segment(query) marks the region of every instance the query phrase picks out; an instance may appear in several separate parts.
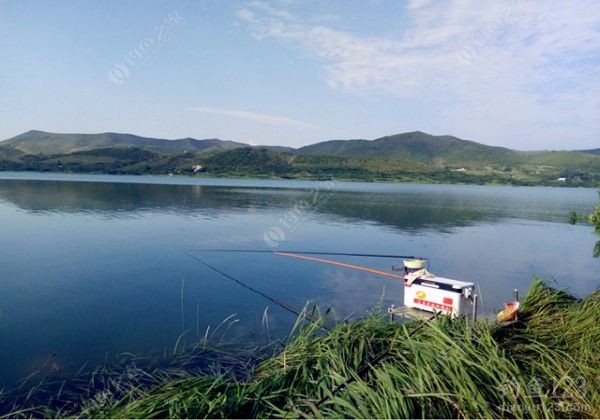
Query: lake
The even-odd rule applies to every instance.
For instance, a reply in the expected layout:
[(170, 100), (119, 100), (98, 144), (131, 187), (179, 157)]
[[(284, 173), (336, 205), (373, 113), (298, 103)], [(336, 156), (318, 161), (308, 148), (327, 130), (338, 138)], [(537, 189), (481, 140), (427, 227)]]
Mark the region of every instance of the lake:
[[(339, 317), (362, 316), (382, 300), (383, 306), (402, 302), (403, 287), (400, 281), (357, 271), (278, 256), (271, 253), (203, 252), (208, 249), (299, 250), (415, 255), (431, 257), (431, 271), (442, 276), (478, 283), (483, 300), (480, 311), (491, 313), (511, 297), (514, 287), (524, 292), (534, 274), (554, 282), (581, 297), (600, 285), (600, 261), (592, 258), (592, 249), (597, 239), (590, 226), (568, 224), (569, 211), (588, 212), (598, 200), (597, 190), (561, 188), (325, 182), (17, 173), (0, 172), (0, 387), (10, 387), (37, 371), (48, 373), (50, 360), (64, 372), (75, 371), (86, 363), (91, 367), (124, 352), (149, 355), (171, 351), (182, 332), (188, 344), (202, 339), (209, 327), (209, 335), (230, 315), (229, 321), (212, 336), (248, 348), (286, 335), (296, 317), (255, 291), (300, 309), (308, 300), (323, 309), (334, 308)], [(328, 258), (388, 271), (402, 260), (332, 256)], [(200, 263), (198, 259), (225, 273), (229, 278)], [(255, 290), (244, 288), (234, 278)]]

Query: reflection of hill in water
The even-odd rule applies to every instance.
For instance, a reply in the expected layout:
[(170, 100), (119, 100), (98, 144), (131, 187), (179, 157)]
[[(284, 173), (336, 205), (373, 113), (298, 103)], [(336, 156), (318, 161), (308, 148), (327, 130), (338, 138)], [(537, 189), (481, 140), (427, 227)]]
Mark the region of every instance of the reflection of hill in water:
[(126, 183), (82, 182), (24, 180), (0, 180), (0, 200), (15, 205), (24, 210), (34, 212), (63, 213), (97, 213), (106, 216), (121, 217), (137, 213), (150, 212), (164, 213), (175, 212), (188, 215), (192, 215), (205, 212), (227, 212), (252, 208), (261, 209), (274, 209), (291, 207), (299, 198), (293, 191), (288, 194), (261, 194), (257, 192), (253, 194), (245, 194), (227, 187), (221, 187), (194, 185), (181, 185)]
[(425, 194), (399, 194), (338, 191), (325, 191), (317, 195), (309, 190), (274, 189), (181, 185), (47, 181), (25, 180), (1, 180), (0, 185), (0, 200), (13, 204), (26, 211), (50, 213), (93, 213), (108, 217), (126, 217), (148, 212), (184, 214), (183, 215), (216, 216), (245, 211), (249, 209), (275, 211), (284, 214), (294, 208), (299, 202), (308, 203), (308, 211), (330, 217), (377, 223), (404, 230), (437, 229), (445, 230), (453, 227), (469, 225), (478, 221), (489, 219), (493, 216), (468, 207), (460, 196), (448, 195), (434, 199)]
[(316, 206), (320, 212), (332, 214), (353, 220), (360, 221), (372, 222), (405, 230), (420, 230), (424, 229), (447, 230), (456, 227), (467, 226), (484, 220), (493, 218), (492, 214), (487, 214), (480, 210), (466, 206), (460, 196), (448, 196), (432, 198), (424, 194), (397, 194), (375, 193), (336, 192), (324, 198), (323, 203)]

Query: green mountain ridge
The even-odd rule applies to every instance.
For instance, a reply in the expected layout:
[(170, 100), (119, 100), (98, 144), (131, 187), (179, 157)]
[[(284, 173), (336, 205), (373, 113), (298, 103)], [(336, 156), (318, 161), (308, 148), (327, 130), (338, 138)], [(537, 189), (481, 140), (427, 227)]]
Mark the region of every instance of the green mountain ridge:
[(517, 159), (521, 156), (518, 152), (505, 148), (484, 145), (473, 141), (464, 140), (451, 136), (435, 136), (418, 131), (382, 137), (374, 140), (336, 140), (318, 143), (300, 148), (296, 153), (314, 155), (355, 156), (381, 156), (396, 157), (408, 159), (426, 159), (430, 160), (442, 158), (458, 161), (462, 160), (466, 162), (476, 159), (480, 161), (492, 161), (497, 163), (501, 160), (507, 161)]
[(129, 134), (110, 133), (92, 134), (62, 134), (30, 131), (0, 143), (0, 170), (58, 171), (127, 174), (171, 174), (217, 176), (236, 176), (362, 180), (470, 183), (497, 183), (523, 185), (596, 186), (600, 181), (600, 155), (581, 151), (561, 151), (523, 152), (501, 147), (490, 146), (450, 136), (435, 136), (418, 131), (382, 137), (374, 140), (334, 140), (317, 143), (296, 149), (282, 146), (251, 146), (243, 143), (213, 139), (200, 140), (189, 138), (173, 140), (148, 138)]
[(153, 150), (166, 151), (191, 151), (196, 152), (208, 149), (227, 150), (238, 147), (246, 146), (245, 144), (219, 139), (199, 139), (187, 138), (171, 140), (144, 137), (131, 134), (114, 133), (110, 132), (97, 134), (72, 134), (52, 133), (36, 130), (32, 130), (15, 137), (0, 142), (0, 146), (8, 146), (28, 154), (61, 154), (110, 147), (135, 147)]

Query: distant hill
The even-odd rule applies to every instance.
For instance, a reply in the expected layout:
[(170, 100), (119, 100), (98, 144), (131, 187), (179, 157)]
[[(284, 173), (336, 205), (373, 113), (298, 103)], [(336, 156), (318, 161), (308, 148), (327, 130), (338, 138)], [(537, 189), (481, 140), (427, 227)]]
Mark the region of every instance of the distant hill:
[(600, 148), (597, 149), (585, 150), (578, 151), (581, 153), (595, 155), (600, 155)]
[(306, 155), (321, 155), (355, 157), (390, 157), (421, 161), (432, 161), (441, 159), (455, 163), (471, 163), (476, 162), (504, 163), (522, 161), (522, 154), (506, 148), (489, 146), (478, 143), (449, 136), (436, 136), (416, 131), (383, 137), (373, 140), (332, 140), (314, 144), (297, 149), (296, 153)]
[(0, 143), (0, 170), (9, 170), (125, 174), (177, 174), (209, 176), (224, 176), (378, 181), (454, 183), (495, 183), (519, 185), (600, 186), (600, 149), (584, 151), (554, 151), (522, 152), (500, 147), (494, 147), (450, 136), (436, 136), (417, 131), (383, 137), (373, 140), (358, 139), (325, 141), (296, 149), (282, 146), (252, 146), (242, 143), (217, 139), (198, 140), (190, 138), (170, 140), (115, 133), (87, 134), (61, 134), (38, 131), (30, 131)]
[(62, 154), (102, 148), (117, 147), (135, 147), (158, 151), (186, 151), (197, 152), (211, 149), (217, 151), (229, 150), (238, 147), (247, 146), (245, 144), (217, 139), (207, 139), (201, 140), (190, 138), (171, 140), (142, 137), (130, 134), (111, 133), (89, 134), (63, 134), (32, 130), (0, 143), (0, 146), (7, 146), (29, 154)]

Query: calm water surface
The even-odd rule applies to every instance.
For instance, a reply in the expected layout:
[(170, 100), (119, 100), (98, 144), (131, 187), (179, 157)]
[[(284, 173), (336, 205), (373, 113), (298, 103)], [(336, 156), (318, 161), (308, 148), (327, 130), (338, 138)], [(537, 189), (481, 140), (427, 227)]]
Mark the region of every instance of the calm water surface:
[[(39, 369), (48, 369), (50, 359), (64, 371), (75, 370), (87, 363), (93, 365), (122, 352), (157, 354), (172, 348), (183, 331), (188, 343), (201, 339), (209, 325), (213, 330), (230, 314), (235, 321), (226, 332), (226, 339), (247, 347), (287, 334), (295, 317), (270, 302), (207, 268), (188, 255), (196, 256), (257, 289), (298, 308), (311, 301), (324, 308), (332, 306), (340, 316), (362, 316), (383, 297), (384, 305), (402, 302), (403, 288), (401, 282), (360, 272), (267, 254), (231, 253), (202, 253), (200, 249), (279, 249), (424, 255), (431, 258), (431, 271), (444, 276), (479, 283), (483, 297), (482, 310), (491, 312), (509, 298), (514, 288), (525, 290), (533, 275), (553, 280), (581, 297), (599, 286), (600, 262), (590, 257), (596, 238), (588, 225), (570, 226), (567, 221), (569, 211), (587, 212), (598, 200), (597, 191), (589, 189), (316, 182), (8, 173), (0, 173), (0, 386), (10, 386)], [(336, 259), (388, 270), (395, 260), (340, 257)]]

